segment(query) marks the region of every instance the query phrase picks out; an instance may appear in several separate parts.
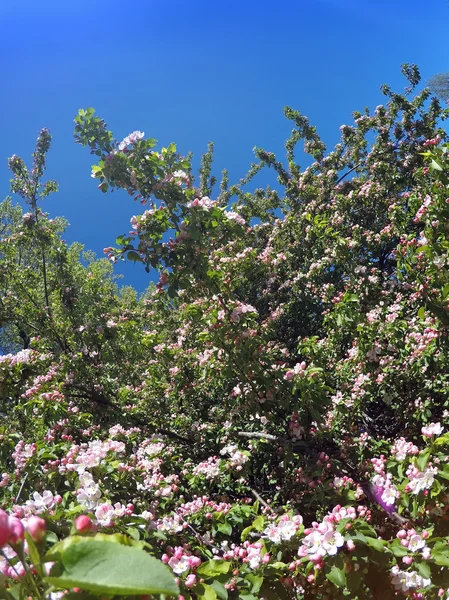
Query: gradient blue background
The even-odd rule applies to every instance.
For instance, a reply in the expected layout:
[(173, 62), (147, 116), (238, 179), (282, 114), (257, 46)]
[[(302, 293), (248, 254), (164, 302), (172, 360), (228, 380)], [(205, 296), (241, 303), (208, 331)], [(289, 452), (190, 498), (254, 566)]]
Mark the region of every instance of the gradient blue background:
[[(337, 142), (340, 124), (351, 121), (351, 111), (382, 102), (379, 86), (384, 82), (401, 90), (405, 84), (399, 70), (402, 62), (417, 62), (425, 79), (436, 73), (449, 70), (448, 40), (449, 6), (446, 0), (277, 0), (110, 0), (106, 2), (98, 0), (1, 0), (0, 5), (0, 123), (1, 127), (0, 198), (9, 192), (8, 157), (15, 153), (29, 161), (39, 129), (47, 126), (54, 134), (47, 174), (60, 182), (60, 193), (49, 198), (44, 208), (53, 216), (64, 215), (71, 225), (66, 234), (67, 242), (78, 240), (101, 255), (105, 246), (113, 245), (116, 236), (129, 230), (129, 217), (141, 208), (125, 194), (101, 195), (89, 173), (92, 159), (88, 151), (73, 143), (73, 118), (78, 108), (93, 106), (119, 139), (138, 128), (164, 145), (174, 140), (182, 153), (193, 150), (198, 160), (210, 140), (215, 142), (217, 175), (223, 167), (229, 168), (232, 181), (244, 175), (253, 157), (252, 148), (257, 145), (281, 155), (291, 127), (281, 112), (287, 104), (309, 116), (328, 145)], [(150, 279), (141, 266), (129, 263), (117, 270), (126, 274), (123, 281), (144, 290)]]

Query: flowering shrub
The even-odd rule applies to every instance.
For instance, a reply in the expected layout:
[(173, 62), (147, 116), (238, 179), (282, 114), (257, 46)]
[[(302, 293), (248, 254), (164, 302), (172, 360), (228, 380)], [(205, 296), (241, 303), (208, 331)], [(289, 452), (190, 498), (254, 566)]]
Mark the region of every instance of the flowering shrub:
[[(1, 447), (3, 510), (0, 515), (2, 594), (8, 599), (26, 593), (32, 597), (113, 597), (179, 594), (185, 600), (350, 598), (354, 600), (449, 597), (449, 356), (446, 336), (449, 319), (448, 145), (440, 122), (449, 114), (426, 89), (413, 97), (420, 76), (414, 65), (402, 68), (411, 85), (402, 96), (385, 87), (386, 105), (354, 115), (354, 124), (341, 126), (341, 141), (330, 153), (306, 118), (289, 108), (284, 112), (294, 124), (285, 163), (260, 148), (248, 177), (231, 187), (226, 172), (215, 196), (211, 147), (203, 158), (198, 189), (194, 184), (190, 159), (179, 156), (173, 143), (161, 150), (139, 130), (118, 141), (91, 109), (81, 110), (75, 120), (75, 138), (99, 159), (92, 171), (101, 191), (123, 189), (146, 208), (130, 218), (131, 227), (99, 261), (76, 244), (68, 248), (61, 238), (65, 221), (48, 219), (38, 204), (57, 184), (41, 184), (50, 137), (45, 130), (40, 135), (31, 171), (18, 156), (11, 159), (12, 189), (31, 205), (26, 214), (6, 200), (2, 205), (0, 334), (5, 353), (0, 359)], [(140, 298), (131, 288), (116, 288), (111, 262), (128, 257), (159, 277)], [(276, 170), (280, 189), (245, 191), (252, 178), (265, 166)], [(310, 165), (302, 170), (294, 154), (301, 139)], [(110, 569), (108, 579), (95, 566), (100, 555)]]

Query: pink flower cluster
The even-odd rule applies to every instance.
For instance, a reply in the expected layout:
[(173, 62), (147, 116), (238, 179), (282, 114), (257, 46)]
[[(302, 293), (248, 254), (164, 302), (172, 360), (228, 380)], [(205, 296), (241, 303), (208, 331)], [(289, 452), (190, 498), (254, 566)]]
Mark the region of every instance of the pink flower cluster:
[(105, 459), (109, 452), (114, 452), (119, 454), (125, 452), (125, 443), (114, 440), (107, 440), (105, 441), (96, 440), (79, 446), (72, 446), (69, 457), (65, 465), (66, 471), (75, 471), (81, 474), (86, 470), (100, 465)]
[(240, 215), (236, 212), (232, 211), (227, 211), (224, 213), (228, 219), (232, 220), (241, 225), (245, 225), (245, 219)]
[(301, 440), (305, 432), (305, 428), (299, 423), (299, 417), (298, 413), (295, 413), (291, 416), (288, 427), (289, 433), (293, 441)]
[(17, 515), (20, 516), (28, 516), (36, 514), (40, 514), (51, 510), (55, 505), (60, 503), (62, 500), (61, 496), (55, 495), (49, 490), (44, 490), (42, 494), (36, 491), (33, 494), (32, 500), (27, 500), (24, 506), (20, 506), (16, 505), (14, 508)]
[(429, 466), (425, 471), (421, 471), (414, 465), (410, 465), (406, 473), (409, 479), (409, 481), (405, 489), (406, 492), (410, 492), (416, 495), (431, 488), (434, 482), (435, 476), (438, 471), (437, 467)]
[(20, 471), (25, 467), (27, 462), (36, 452), (37, 447), (35, 443), (31, 444), (26, 444), (22, 439), (16, 444), (13, 454), (12, 452), (12, 457), (14, 461), (16, 469), (16, 474), (20, 474)]
[(123, 139), (122, 142), (119, 143), (118, 147), (119, 151), (124, 151), (128, 146), (136, 143), (144, 137), (144, 132), (138, 131), (134, 131)]
[(253, 313), (257, 315), (258, 313), (257, 309), (251, 305), (238, 302), (237, 305), (232, 312), (231, 317), (231, 322), (236, 323), (240, 322), (242, 315), (248, 313)]
[(8, 515), (8, 514), (0, 508), (0, 548), (3, 548), (6, 544), (14, 545), (24, 540), (25, 529), (20, 519), (16, 517)]
[(220, 463), (219, 459), (215, 456), (207, 458), (207, 461), (202, 462), (195, 466), (192, 471), (194, 475), (201, 475), (209, 479), (214, 479), (220, 475)]
[(303, 522), (303, 518), (299, 515), (291, 517), (288, 514), (282, 515), (277, 523), (273, 523), (268, 526), (262, 534), (275, 544), (279, 544), (283, 541), (289, 541), (298, 531)]
[(106, 527), (110, 527), (114, 525), (115, 518), (120, 517), (127, 516), (131, 516), (134, 507), (131, 503), (126, 507), (118, 502), (113, 505), (106, 502), (98, 505), (95, 510), (95, 516), (97, 521), (99, 525)]
[(190, 551), (181, 546), (173, 548), (166, 549), (172, 554), (171, 558), (168, 554), (163, 554), (161, 558), (164, 563), (169, 565), (175, 574), (179, 575), (193, 569), (194, 570), (200, 566), (202, 561), (199, 557), (192, 555)]
[(392, 582), (396, 590), (407, 594), (410, 590), (415, 589), (425, 588), (431, 585), (431, 580), (427, 578), (424, 578), (414, 571), (401, 571), (398, 566), (394, 566), (391, 571)]
[[(26, 529), (34, 542), (40, 542), (44, 539), (46, 532), (46, 524), (43, 518), (33, 516), (23, 521), (16, 517), (9, 515), (4, 511), (0, 509), (0, 547), (1, 551), (0, 566), (0, 573), (5, 577), (17, 580), (25, 576), (26, 570), (22, 560), (16, 561), (16, 557), (23, 554), (22, 550), (19, 552), (18, 546), (24, 542)], [(28, 545), (26, 541), (23, 545), (23, 550), (28, 554)]]
[[(397, 532), (396, 537), (401, 541), (401, 545), (409, 550), (412, 554), (420, 552), (425, 560), (430, 559), (431, 551), (427, 546), (425, 540), (429, 537), (429, 533), (425, 530), (418, 534), (415, 529), (412, 528), (407, 530), (403, 529)], [(414, 558), (411, 556), (404, 556), (402, 560), (403, 563), (408, 565), (412, 564)]]
[(428, 195), (426, 195), (422, 204), (415, 216), (414, 221), (415, 223), (419, 221), (426, 213), (429, 206), (431, 205), (432, 201), (431, 197)]
[(205, 196), (206, 197), (200, 198), (202, 199), (196, 198), (192, 201), (190, 201), (186, 204), (187, 208), (201, 208), (205, 210), (209, 210), (215, 206), (216, 205), (216, 201), (212, 201), (209, 197)]
[(231, 444), (224, 447), (220, 450), (220, 454), (224, 455), (228, 454), (230, 457), (229, 461), (225, 466), (230, 469), (233, 468), (238, 471), (242, 470), (243, 466), (249, 459), (248, 455), (239, 450), (237, 446), (233, 444)]
[[(320, 569), (323, 564), (323, 558), (328, 555), (333, 556), (342, 548), (345, 542), (343, 535), (335, 530), (336, 524), (343, 519), (348, 519), (353, 520), (359, 517), (369, 517), (369, 512), (366, 507), (359, 505), (356, 510), (354, 507), (346, 508), (338, 505), (327, 515), (326, 515), (321, 523), (316, 522), (312, 523), (312, 528), (304, 530), (305, 537), (301, 545), (298, 550), (298, 556), (302, 558), (307, 556)], [(352, 540), (348, 540), (347, 545), (349, 550), (354, 549), (354, 544)]]
[(428, 425), (421, 428), (421, 431), (424, 436), (430, 438), (434, 436), (435, 435), (441, 435), (444, 430), (444, 429), (439, 422), (435, 423), (432, 423)]
[(29, 363), (34, 354), (37, 354), (32, 350), (26, 349), (22, 350), (15, 354), (8, 354), (0, 356), (0, 363), (8, 363), (10, 367), (18, 364), (22, 364)]
[(263, 542), (258, 542), (252, 543), (245, 541), (241, 547), (233, 544), (229, 547), (229, 543), (225, 542), (222, 545), (224, 550), (223, 557), (226, 560), (236, 560), (240, 559), (242, 562), (246, 563), (254, 570), (260, 567), (261, 564), (267, 564), (271, 559), (270, 555), (264, 551), (264, 546)]
[(295, 376), (302, 376), (305, 374), (306, 364), (303, 360), (301, 363), (297, 363), (292, 370), (288, 370), (283, 378), (288, 381), (294, 380)]
[(412, 443), (405, 440), (406, 439), (402, 437), (397, 440), (394, 443), (391, 450), (391, 454), (395, 456), (396, 460), (401, 461), (405, 460), (408, 455), (414, 455), (418, 453), (419, 449)]
[(53, 365), (45, 375), (39, 375), (35, 378), (33, 382), (21, 397), (26, 399), (38, 393), (41, 389), (44, 384), (50, 382), (58, 373), (56, 365)]

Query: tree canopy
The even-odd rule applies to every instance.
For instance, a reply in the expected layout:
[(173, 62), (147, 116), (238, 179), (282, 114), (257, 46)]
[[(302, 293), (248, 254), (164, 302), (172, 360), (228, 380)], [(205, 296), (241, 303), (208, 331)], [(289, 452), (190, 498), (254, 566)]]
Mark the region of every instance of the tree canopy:
[[(191, 156), (181, 157), (174, 143), (157, 150), (157, 141), (136, 130), (120, 142), (90, 107), (75, 116), (75, 140), (95, 156), (92, 172), (102, 193), (121, 188), (143, 207), (100, 260), (77, 243), (69, 246), (61, 239), (67, 222), (44, 213), (40, 205), (58, 184), (42, 181), (51, 138), (47, 129), (40, 132), (30, 170), (19, 156), (10, 158), (11, 189), (30, 205), (26, 214), (8, 198), (0, 206), (0, 410), (4, 418), (0, 426), (3, 509), (0, 513), (1, 597), (76, 598), (178, 595), (186, 600), (331, 599), (439, 598), (448, 596), (449, 364), (448, 338), (449, 310), (449, 146), (443, 124), (449, 112), (428, 89), (419, 90), (419, 71), (415, 65), (402, 66), (409, 85), (402, 95), (383, 85), (385, 104), (353, 114), (352, 124), (340, 126), (341, 140), (330, 152), (306, 117), (289, 107), (284, 110), (293, 127), (283, 160), (260, 148), (246, 178), (232, 185), (225, 170), (219, 183), (213, 172), (213, 144), (203, 156), (198, 184), (194, 180)], [(131, 260), (156, 277), (143, 295), (118, 285), (112, 265), (119, 260)], [(278, 186), (249, 190), (254, 176), (265, 167), (277, 172)], [(106, 576), (93, 568), (104, 559)]]

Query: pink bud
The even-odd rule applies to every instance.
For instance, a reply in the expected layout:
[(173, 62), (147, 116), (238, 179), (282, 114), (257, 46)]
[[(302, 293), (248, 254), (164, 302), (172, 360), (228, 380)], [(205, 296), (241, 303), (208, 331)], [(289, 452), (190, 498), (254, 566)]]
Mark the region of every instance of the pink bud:
[(75, 523), (75, 527), (78, 532), (83, 534), (88, 532), (92, 530), (92, 526), (93, 524), (91, 518), (86, 515), (81, 515), (76, 518)]
[(46, 532), (46, 524), (45, 520), (40, 517), (36, 516), (31, 516), (28, 520), (27, 525), (27, 529), (32, 539), (36, 542), (40, 542), (44, 539)]
[(0, 548), (7, 544), (10, 536), (10, 533), (8, 521), (8, 515), (5, 511), (0, 509)]
[(271, 559), (271, 556), (269, 554), (265, 554), (262, 558), (262, 562), (263, 564), (267, 564)]
[(349, 551), (353, 551), (355, 549), (355, 545), (354, 541), (350, 539), (346, 543), (346, 545)]
[(179, 560), (181, 559), (184, 553), (184, 551), (182, 547), (176, 547), (173, 554), (176, 559)]
[(200, 566), (202, 561), (201, 560), (199, 557), (192, 556), (189, 560), (190, 565), (194, 568), (196, 568)]
[(8, 519), (8, 524), (10, 533), (9, 542), (11, 544), (16, 544), (20, 541), (23, 541), (24, 537), (24, 527), (22, 523), (18, 518), (9, 516)]
[(411, 556), (405, 556), (402, 558), (402, 562), (407, 565), (411, 565), (413, 562), (413, 557)]
[(316, 564), (320, 563), (322, 560), (322, 555), (318, 553), (314, 553), (316, 554), (312, 554), (310, 557), (311, 562), (312, 562)]
[(185, 582), (185, 586), (189, 589), (193, 587), (196, 583), (196, 575), (194, 574), (189, 574), (186, 579)]

